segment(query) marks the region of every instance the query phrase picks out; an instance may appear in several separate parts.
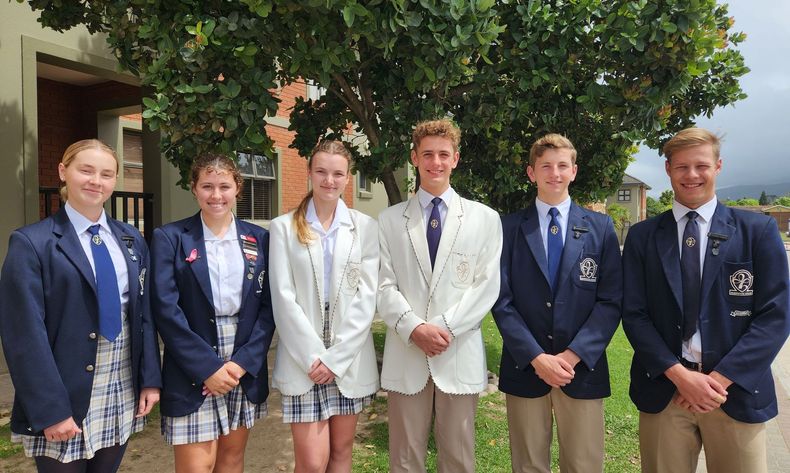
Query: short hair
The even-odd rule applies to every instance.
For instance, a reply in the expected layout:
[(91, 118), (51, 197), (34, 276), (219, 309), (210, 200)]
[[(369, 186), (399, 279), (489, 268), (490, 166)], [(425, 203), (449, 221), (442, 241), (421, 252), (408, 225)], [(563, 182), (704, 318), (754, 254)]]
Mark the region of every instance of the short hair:
[(446, 118), (419, 122), (416, 126), (412, 134), (412, 140), (413, 150), (417, 149), (422, 139), (429, 136), (438, 136), (446, 138), (450, 140), (453, 146), (454, 151), (458, 152), (460, 143), (461, 132), (457, 125), (450, 119)]
[(577, 152), (572, 142), (566, 137), (560, 134), (554, 133), (545, 135), (534, 142), (530, 149), (529, 160), (529, 165), (534, 166), (537, 159), (543, 155), (548, 149), (567, 149), (571, 151), (571, 158), (572, 164), (576, 163)]
[(711, 145), (714, 155), (718, 160), (720, 157), (720, 137), (719, 137), (705, 128), (691, 127), (680, 131), (664, 144), (662, 151), (667, 161), (671, 161), (672, 155), (677, 151), (698, 146), (707, 145)]
[(237, 185), (237, 195), (240, 194), (243, 188), (243, 178), (234, 160), (228, 156), (220, 153), (209, 152), (201, 155), (193, 162), (190, 172), (190, 187), (194, 189), (199, 179), (201, 171), (214, 172), (229, 172)]
[[(69, 167), (77, 155), (84, 150), (95, 149), (105, 152), (113, 157), (116, 162), (116, 175), (119, 171), (119, 161), (116, 153), (114, 149), (102, 141), (97, 139), (85, 139), (76, 142), (67, 147), (62, 157), (61, 162), (65, 167)], [(68, 199), (67, 187), (64, 185), (60, 190), (60, 195), (62, 200), (65, 201)]]

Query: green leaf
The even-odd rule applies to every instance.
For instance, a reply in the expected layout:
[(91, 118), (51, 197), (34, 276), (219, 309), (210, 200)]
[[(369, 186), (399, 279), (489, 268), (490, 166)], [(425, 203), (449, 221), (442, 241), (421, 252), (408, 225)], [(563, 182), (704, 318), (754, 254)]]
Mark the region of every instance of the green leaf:
[(354, 10), (352, 6), (349, 5), (343, 8), (343, 14), (344, 22), (346, 23), (347, 27), (351, 28), (353, 25), (355, 18), (355, 14)]
[(153, 98), (149, 97), (143, 97), (142, 100), (143, 105), (148, 109), (158, 109), (158, 104)]

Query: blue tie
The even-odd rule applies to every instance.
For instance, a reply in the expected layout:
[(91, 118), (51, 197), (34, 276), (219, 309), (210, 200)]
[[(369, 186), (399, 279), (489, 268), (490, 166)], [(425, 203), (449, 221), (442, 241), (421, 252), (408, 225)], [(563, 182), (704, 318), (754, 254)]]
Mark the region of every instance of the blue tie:
[(99, 312), (99, 333), (110, 341), (114, 341), (121, 332), (121, 305), (115, 269), (107, 247), (99, 234), (100, 225), (96, 224), (88, 228), (91, 235), (91, 249), (94, 262)]
[(431, 264), (432, 269), (433, 268), (441, 236), (442, 229), (439, 208), (439, 204), (442, 203), (442, 198), (436, 197), (432, 199), (433, 208), (427, 226), (427, 239)]
[(699, 317), (700, 307), (701, 276), (700, 265), (700, 250), (699, 227), (697, 220), (698, 214), (694, 211), (690, 211), (686, 214), (688, 218), (684, 231), (681, 249), (681, 264), (683, 299), (683, 341), (689, 340), (696, 331), (697, 322)]
[(550, 284), (553, 292), (556, 292), (557, 279), (560, 262), (563, 250), (563, 246), (562, 229), (557, 218), (559, 212), (557, 208), (553, 207), (549, 211), (550, 221), (547, 233), (548, 267)]

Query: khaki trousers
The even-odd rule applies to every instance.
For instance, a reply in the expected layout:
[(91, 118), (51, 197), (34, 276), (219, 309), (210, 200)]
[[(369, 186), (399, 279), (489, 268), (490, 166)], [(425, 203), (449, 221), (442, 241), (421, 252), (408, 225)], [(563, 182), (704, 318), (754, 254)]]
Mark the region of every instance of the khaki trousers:
[(389, 449), (391, 473), (426, 473), (425, 463), (428, 440), (431, 424), (434, 417), (434, 434), (438, 452), (437, 457), (438, 473), (473, 473), (475, 469), (474, 443), (475, 439), (475, 416), (477, 407), (478, 395), (461, 395), (447, 394), (435, 387), (432, 378), (429, 378), (426, 388), (414, 395), (406, 395), (394, 392), (388, 392)]
[(767, 473), (765, 423), (752, 424), (736, 421), (719, 408), (704, 414), (692, 413), (671, 402), (663, 411), (657, 414), (640, 413), (640, 452), (643, 473), (695, 473), (701, 448), (704, 447), (707, 470), (711, 472), (742, 473)]
[(510, 443), (512, 471), (516, 473), (551, 473), (551, 448), (553, 421), (556, 420), (559, 445), (559, 457), (560, 471), (564, 473), (602, 473), (604, 461), (604, 420), (602, 399), (575, 399), (568, 396), (560, 389), (554, 387), (547, 395), (537, 398), (525, 398), (508, 394), (506, 398)]

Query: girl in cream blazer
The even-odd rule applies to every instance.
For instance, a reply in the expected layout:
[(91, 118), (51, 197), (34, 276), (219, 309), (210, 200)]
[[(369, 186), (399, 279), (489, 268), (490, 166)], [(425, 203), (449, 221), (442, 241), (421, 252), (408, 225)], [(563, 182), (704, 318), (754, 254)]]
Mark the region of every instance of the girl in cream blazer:
[(308, 163), (312, 188), (296, 210), (273, 220), (270, 227), (270, 281), (275, 322), (280, 335), (272, 384), (283, 394), (283, 420), (292, 427), (297, 472), (320, 471), (350, 471), (353, 440), (359, 412), (370, 403), (379, 386), (376, 360), (370, 328), (374, 314), (379, 260), (378, 228), (375, 220), (354, 210), (348, 209), (340, 197), (349, 180), (350, 154), (340, 141), (323, 141), (316, 146)]

